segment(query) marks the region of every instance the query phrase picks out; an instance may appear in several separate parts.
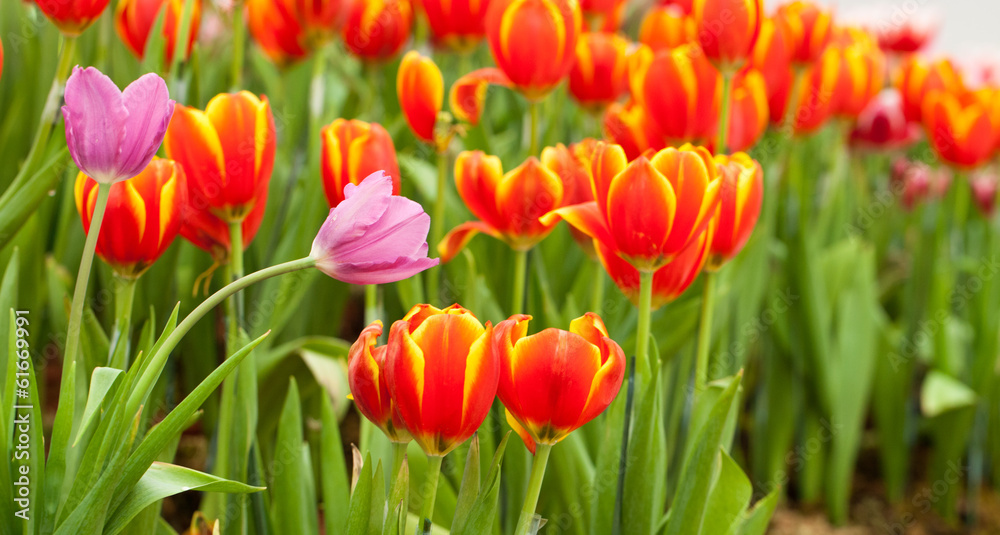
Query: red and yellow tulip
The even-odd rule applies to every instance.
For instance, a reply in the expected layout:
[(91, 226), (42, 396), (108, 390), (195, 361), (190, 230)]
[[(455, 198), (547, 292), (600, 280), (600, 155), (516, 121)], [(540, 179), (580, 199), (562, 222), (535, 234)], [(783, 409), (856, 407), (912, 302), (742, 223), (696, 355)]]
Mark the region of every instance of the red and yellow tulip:
[(746, 63), (751, 54), (759, 34), (763, 12), (762, 0), (695, 0), (693, 6), (693, 18), (695, 22), (698, 42), (710, 62), (724, 72), (734, 72)]
[(503, 241), (516, 251), (529, 250), (551, 232), (556, 222), (542, 223), (541, 217), (556, 208), (563, 205), (564, 193), (563, 181), (558, 175), (532, 156), (518, 167), (504, 174), (499, 157), (487, 155), (481, 151), (466, 151), (459, 154), (455, 164), (455, 177), (458, 193), (469, 209), (479, 220), (461, 224), (449, 232), (437, 247), (443, 263), (449, 261), (478, 233), (484, 233)]
[(974, 92), (966, 90), (949, 91), (945, 90), (932, 90), (926, 95), (922, 112), (924, 129), (928, 140), (940, 159), (956, 167), (970, 169), (983, 165), (994, 153), (1000, 133), (1000, 127), (990, 109), (988, 102)]
[(719, 204), (712, 225), (712, 235), (707, 270), (716, 271), (740, 252), (750, 238), (760, 213), (763, 196), (763, 174), (760, 164), (751, 158), (745, 153), (739, 152), (732, 155), (715, 155), (714, 160), (722, 177), (722, 184), (719, 194)]
[(386, 358), (388, 380), (395, 406), (406, 428), (428, 456), (443, 456), (469, 438), (480, 426), (486, 417), (496, 395), (500, 372), (499, 361), (492, 344), (493, 328), (488, 321), (484, 327), (471, 312), (455, 304), (442, 310), (429, 305), (417, 305), (391, 327)]
[(342, 32), (343, 41), (350, 52), (365, 60), (385, 60), (398, 54), (409, 39), (413, 20), (413, 10), (410, 0), (366, 0), (362, 1), (352, 0), (347, 4), (347, 13)]
[(859, 28), (848, 28), (840, 30), (831, 47), (839, 56), (839, 67), (834, 90), (833, 114), (840, 118), (855, 119), (870, 101), (876, 97), (883, 87), (886, 65), (884, 56), (871, 35)]
[(34, 2), (46, 16), (65, 36), (78, 36), (98, 19), (108, 4), (110, 0), (34, 0)]
[(776, 21), (782, 25), (788, 39), (789, 49), (792, 62), (801, 67), (806, 66), (818, 60), (829, 42), (834, 29), (832, 13), (824, 10), (816, 4), (807, 0), (796, 0), (780, 6), (775, 15)]
[(357, 341), (351, 346), (348, 356), (348, 381), (353, 401), (362, 415), (381, 429), (392, 442), (408, 442), (412, 439), (400, 416), (389, 386), (386, 360), (388, 349), (387, 345), (375, 347), (378, 339), (382, 334), (383, 328), (381, 321), (375, 321), (363, 330)]
[(626, 366), (624, 352), (609, 336), (603, 321), (596, 314), (588, 313), (570, 322), (569, 330), (550, 328), (533, 335), (526, 335), (531, 316), (517, 315), (497, 324), (494, 337), (495, 351), (499, 360), (500, 376), (498, 396), (506, 409), (507, 420), (533, 454), (537, 444), (554, 445), (578, 428), (601, 414), (616, 397), (623, 381)]
[(393, 142), (387, 131), (378, 123), (368, 123), (358, 120), (338, 119), (321, 130), (322, 145), (321, 172), (324, 189), (329, 205), (334, 207), (344, 200), (344, 187), (348, 184), (358, 184), (369, 175), (377, 171), (383, 171), (392, 178), (394, 194), (399, 194), (400, 186), (400, 173)]
[(630, 100), (623, 104), (612, 104), (607, 110), (604, 117), (603, 130), (606, 139), (621, 146), (630, 161), (635, 159), (648, 150), (655, 151), (665, 147), (667, 143), (655, 123), (641, 106), (635, 100)]
[[(182, 215), (181, 211), (186, 195), (184, 170), (171, 159), (154, 159), (137, 175), (129, 180), (118, 182), (112, 185), (96, 249), (98, 256), (108, 264), (119, 277), (135, 279), (147, 270), (167, 249), (180, 231)], [(98, 192), (98, 183), (81, 172), (77, 178), (74, 191), (77, 209), (81, 216), (85, 233), (89, 232)]]
[(783, 25), (776, 23), (774, 18), (768, 18), (762, 21), (761, 31), (752, 54), (750, 65), (761, 73), (764, 78), (770, 121), (775, 124), (780, 124), (783, 120), (786, 110), (793, 80), (790, 46)]
[(694, 41), (697, 33), (694, 19), (686, 14), (681, 8), (675, 5), (655, 6), (648, 11), (640, 25), (639, 36), (639, 42), (649, 47), (654, 51), (668, 50)]
[[(115, 11), (115, 27), (119, 36), (133, 54), (143, 60), (146, 45), (151, 31), (161, 13), (165, 11), (162, 32), (165, 48), (164, 52), (166, 64), (171, 63), (179, 34), (179, 22), (183, 15), (184, 0), (120, 0)], [(201, 14), (201, 0), (193, 0), (192, 8), (189, 39), (183, 52), (186, 58), (190, 53), (197, 38)]]
[(943, 58), (930, 63), (919, 58), (911, 56), (905, 59), (894, 74), (893, 86), (899, 91), (902, 98), (904, 113), (908, 121), (921, 122), (925, 98), (929, 92), (937, 90), (956, 92), (964, 89), (965, 85), (957, 67), (949, 58)]
[(618, 99), (628, 88), (628, 72), (627, 67), (628, 41), (620, 35), (600, 32), (584, 33), (576, 44), (576, 58), (569, 75), (569, 91), (572, 97), (584, 107), (603, 108)]
[(727, 149), (733, 151), (743, 151), (752, 148), (765, 131), (769, 120), (766, 83), (760, 72), (754, 69), (741, 70), (734, 78), (730, 102), (730, 112), (727, 137)]
[(484, 23), (486, 11), (490, 2), (486, 0), (417, 0), (416, 3), (426, 16), (434, 42), (460, 52), (467, 53), (476, 47), (485, 34), (485, 28)]
[[(590, 177), (590, 163), (591, 157), (598, 141), (592, 138), (587, 138), (568, 147), (560, 143), (553, 147), (544, 148), (541, 155), (542, 166), (549, 169), (562, 179), (563, 186), (563, 204), (567, 206), (587, 202), (594, 200)], [(574, 239), (589, 256), (593, 257), (595, 253), (593, 239), (571, 226), (571, 232)]]
[(286, 63), (306, 57), (326, 43), (343, 22), (346, 0), (328, 0), (321, 2), (308, 2), (300, 0), (246, 0), (247, 22), (251, 35), (267, 56), (277, 63)]
[(698, 142), (711, 139), (717, 127), (721, 89), (721, 75), (707, 60), (696, 44), (686, 44), (671, 50), (657, 52), (647, 64), (643, 65), (641, 59), (634, 62), (639, 64), (630, 72), (633, 95), (652, 118), (661, 132), (667, 139), (677, 142), (689, 141)]
[(400, 64), (397, 76), (397, 95), (405, 118), (411, 129), (418, 138), (433, 145), (439, 152), (445, 148), (442, 144), (447, 142), (436, 137), (435, 126), (444, 100), (444, 84), (442, 75), (440, 70), (431, 58), (422, 55), (416, 51), (410, 51), (405, 54)]

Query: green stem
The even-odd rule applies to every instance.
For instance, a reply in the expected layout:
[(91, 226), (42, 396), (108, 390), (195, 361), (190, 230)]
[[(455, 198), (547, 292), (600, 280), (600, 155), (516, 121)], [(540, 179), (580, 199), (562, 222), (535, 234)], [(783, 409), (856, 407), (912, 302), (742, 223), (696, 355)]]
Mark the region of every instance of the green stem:
[[(447, 183), (448, 171), (447, 167), (448, 157), (446, 152), (442, 151), (437, 154), (438, 171), (437, 182), (437, 191), (431, 223), (430, 245), (432, 249), (437, 247), (442, 240), (445, 220), (445, 191)], [(443, 274), (443, 268), (435, 267), (428, 274), (428, 300), (435, 305), (440, 299), (440, 281)]]
[(713, 272), (705, 271), (704, 276), (703, 296), (698, 338), (695, 378), (695, 391), (696, 395), (703, 391), (707, 382), (708, 357), (711, 341), (711, 329), (714, 311), (715, 295), (715, 276)]
[(233, 31), (232, 35), (233, 43), (233, 51), (230, 76), (231, 80), (231, 90), (237, 90), (242, 88), (242, 77), (243, 73), (245, 33), (242, 4), (241, 2), (235, 2), (232, 9), (232, 21)]
[(69, 75), (76, 46), (76, 39), (72, 37), (66, 37), (62, 47), (54, 78), (39, 120), (38, 128), (27, 156), (17, 175), (0, 198), (0, 204), (5, 204), (4, 201), (8, 201), (27, 178), (31, 176), (44, 154), (46, 146), (55, 122), (56, 115), (60, 107), (64, 85)]
[(84, 303), (97, 242), (105, 212), (111, 188), (111, 184), (100, 183), (98, 187), (98, 193), (89, 231), (87, 235), (76, 281), (73, 300), (71, 306), (64, 359), (64, 368), (76, 361), (78, 351)]
[(727, 142), (730, 114), (730, 102), (732, 87), (732, 80), (733, 76), (730, 71), (723, 71), (722, 76), (722, 99), (721, 106), (715, 151), (716, 154), (724, 154), (727, 150)]
[(438, 484), (440, 475), (443, 456), (428, 456), (428, 464), (423, 503), (421, 509), (421, 522), (425, 519), (432, 520)]
[(180, 24), (177, 28), (177, 33), (170, 67), (169, 71), (171, 79), (174, 83), (169, 88), (179, 94), (173, 97), (176, 99), (180, 98), (178, 81), (179, 77), (178, 68), (186, 55), (188, 42), (190, 37), (191, 21), (194, 9), (194, 0), (184, 0), (184, 3), (181, 14)]
[[(231, 281), (235, 281), (244, 276), (244, 265), (243, 260), (244, 246), (242, 232), (242, 221), (229, 222), (230, 244), (231, 253), (230, 256), (230, 263)], [(232, 297), (232, 305), (234, 310), (235, 316), (230, 318), (230, 334), (238, 333), (238, 329), (243, 328), (244, 312), (244, 301), (242, 292), (237, 291)], [(236, 348), (229, 348), (233, 350)]]
[(603, 267), (596, 261), (592, 263), (595, 267), (595, 276), (590, 311), (600, 316), (602, 311), (605, 293), (607, 276), (604, 272)]
[(378, 292), (378, 285), (364, 285), (365, 295), (364, 317), (366, 325), (378, 319), (379, 319)]
[(637, 368), (642, 379), (649, 379), (652, 369), (648, 359), (648, 349), (650, 333), (650, 325), (652, 305), (653, 272), (642, 271), (640, 275), (640, 291), (638, 309), (638, 316), (636, 350)]
[(514, 278), (512, 291), (511, 310), (511, 314), (518, 314), (525, 313), (525, 292), (526, 282), (527, 260), (528, 250), (519, 250), (515, 252)]
[(392, 481), (395, 482), (403, 465), (406, 456), (408, 443), (402, 442), (392, 442), (393, 452), (393, 460)]
[[(110, 360), (112, 367), (124, 370), (128, 368), (129, 360), (129, 350), (130, 328), (134, 297), (137, 279), (116, 277), (114, 283), (116, 296), (115, 301), (116, 318), (110, 351)], [(114, 358), (117, 353), (121, 355), (121, 362), (116, 362)], [(118, 349), (119, 344), (124, 344), (124, 352)]]
[(537, 444), (530, 477), (528, 489), (518, 522), (517, 526), (516, 535), (526, 535), (529, 533), (537, 504), (544, 476), (545, 471), (552, 445), (544, 444)]
[(529, 104), (530, 126), (530, 135), (529, 156), (538, 156), (538, 140), (539, 118), (539, 102), (535, 101), (531, 101)]
[(302, 258), (271, 266), (245, 276), (227, 285), (207, 298), (185, 317), (167, 337), (159, 348), (151, 355), (149, 363), (138, 380), (130, 396), (127, 408), (128, 415), (136, 413), (164, 367), (170, 354), (180, 341), (202, 317), (233, 294), (260, 281), (279, 275), (314, 267), (316, 260), (309, 256)]

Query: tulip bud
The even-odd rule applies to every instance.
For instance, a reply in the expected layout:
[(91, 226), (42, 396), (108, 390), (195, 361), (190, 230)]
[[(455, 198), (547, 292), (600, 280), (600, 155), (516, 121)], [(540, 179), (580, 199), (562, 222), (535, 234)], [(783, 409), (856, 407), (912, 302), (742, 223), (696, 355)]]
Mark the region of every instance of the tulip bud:
[(400, 443), (410, 442), (411, 438), (400, 417), (389, 387), (386, 365), (387, 345), (376, 347), (377, 342), (383, 331), (382, 322), (377, 320), (363, 330), (357, 341), (351, 346), (348, 355), (348, 382), (353, 400), (360, 413), (382, 430), (390, 441)]
[(577, 40), (582, 27), (581, 14), (576, 0), (492, 0), (486, 14), (486, 30), (490, 48), (496, 64), (506, 75), (514, 86), (530, 100), (539, 100), (546, 95), (568, 75), (574, 61)]
[(406, 120), (414, 134), (423, 141), (436, 145), (439, 150), (446, 148), (438, 145), (435, 134), (435, 125), (443, 104), (444, 92), (444, 84), (441, 72), (431, 58), (423, 56), (418, 51), (409, 51), (402, 59), (397, 75), (397, 95)]
[(500, 372), (500, 364), (492, 343), (493, 328), (488, 321), (485, 327), (467, 310), (456, 304), (442, 310), (427, 305), (417, 305), (391, 327), (386, 358), (389, 385), (400, 416), (413, 438), (428, 456), (443, 456), (468, 439), (483, 423), (496, 396)]
[(410, 0), (349, 0), (346, 21), (341, 35), (349, 51), (364, 60), (382, 60), (390, 58), (398, 54), (409, 39), (413, 18), (412, 8)]
[(528, 323), (532, 316), (516, 315), (497, 324), (492, 342), (499, 361), (500, 379), (497, 394), (506, 409), (507, 420), (533, 454), (537, 444), (554, 445), (578, 428), (600, 415), (616, 397), (623, 381), (626, 366), (624, 352), (609, 336), (603, 321), (596, 314), (589, 313), (570, 322), (569, 331), (552, 328), (527, 336)]
[[(108, 264), (119, 277), (130, 279), (138, 278), (164, 253), (178, 234), (181, 224), (181, 210), (186, 194), (185, 180), (182, 168), (169, 159), (153, 159), (144, 170), (130, 180), (115, 183), (111, 187), (108, 202), (96, 247), (96, 254)], [(77, 178), (74, 190), (77, 209), (81, 217), (85, 233), (89, 233), (98, 191), (98, 183), (81, 172)]]
[(722, 176), (718, 208), (712, 222), (712, 235), (709, 260), (706, 269), (716, 271), (740, 252), (750, 238), (760, 213), (763, 194), (763, 174), (760, 164), (744, 153), (740, 152), (732, 155), (716, 155), (714, 160)]
[(625, 38), (615, 34), (601, 33), (584, 33), (576, 45), (576, 59), (569, 74), (569, 92), (577, 102), (586, 107), (603, 108), (610, 104), (626, 91), (628, 85), (627, 66), (628, 43)]
[(763, 12), (762, 0), (695, 0), (693, 7), (693, 17), (695, 21), (698, 42), (710, 62), (723, 72), (734, 72), (744, 64), (751, 54), (759, 34)]
[(392, 180), (394, 194), (398, 195), (400, 190), (400, 173), (393, 142), (387, 131), (378, 123), (368, 123), (358, 120), (338, 119), (321, 130), (322, 145), (321, 170), (324, 189), (329, 205), (335, 208), (344, 198), (344, 189), (347, 184), (359, 184), (366, 177), (377, 171), (384, 171)]
[(33, 0), (46, 16), (64, 35), (74, 37), (79, 35), (98, 19), (108, 4), (110, 0)]
[[(120, 0), (115, 11), (115, 28), (120, 38), (136, 57), (143, 60), (146, 45), (151, 31), (160, 15), (164, 13), (162, 32), (164, 47), (165, 62), (169, 65), (172, 61), (180, 31), (179, 27), (183, 14), (185, 0)], [(201, 0), (193, 0), (192, 5), (189, 38), (183, 53), (185, 58), (189, 56), (198, 35), (201, 13)]]
[(694, 141), (710, 139), (717, 128), (721, 84), (719, 72), (709, 63), (696, 44), (687, 44), (669, 51), (659, 51), (647, 68), (633, 73), (633, 94), (648, 112), (666, 138), (676, 141), (690, 140)]
[(345, 3), (351, 0), (324, 0), (320, 2), (303, 2), (296, 0), (246, 0), (247, 23), (252, 37), (271, 60), (283, 65), (304, 58), (324, 45), (332, 34), (339, 28), (345, 15)]

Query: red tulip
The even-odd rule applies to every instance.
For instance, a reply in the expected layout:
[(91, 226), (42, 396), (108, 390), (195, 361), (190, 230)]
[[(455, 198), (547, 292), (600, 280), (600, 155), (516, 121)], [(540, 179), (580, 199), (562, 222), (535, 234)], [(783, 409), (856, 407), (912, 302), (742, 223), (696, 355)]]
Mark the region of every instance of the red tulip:
[(412, 8), (410, 0), (349, 0), (346, 17), (342, 32), (342, 38), (349, 51), (365, 60), (382, 60), (390, 58), (398, 54), (409, 39), (413, 18)]
[(598, 32), (583, 34), (576, 46), (576, 58), (569, 75), (569, 91), (572, 97), (583, 106), (602, 108), (617, 100), (628, 88), (628, 74), (627, 69), (628, 41), (619, 35)]
[(698, 41), (707, 58), (718, 68), (723, 71), (733, 72), (746, 63), (751, 54), (760, 31), (763, 9), (762, 0), (694, 0), (693, 17), (695, 21)]
[(485, 34), (484, 22), (486, 11), (489, 5), (489, 0), (416, 0), (417, 6), (423, 10), (427, 18), (433, 40), (438, 44), (442, 44), (460, 52), (468, 53), (476, 47)]
[[(165, 60), (168, 66), (172, 60), (180, 32), (179, 23), (183, 15), (185, 0), (120, 0), (115, 11), (115, 27), (119, 36), (126, 45), (139, 59), (143, 59), (150, 32), (160, 15), (165, 12), (162, 30)], [(185, 58), (189, 55), (197, 38), (201, 14), (201, 0), (193, 0), (188, 42), (184, 50)]]
[(344, 200), (344, 189), (347, 184), (360, 184), (363, 179), (378, 171), (383, 171), (391, 177), (393, 185), (393, 194), (398, 195), (400, 190), (400, 173), (393, 142), (387, 131), (378, 123), (368, 123), (358, 120), (338, 119), (321, 130), (322, 143), (321, 172), (324, 189), (329, 205), (335, 207)]
[(720, 201), (714, 218), (712, 222), (713, 232), (707, 269), (715, 272), (740, 252), (750, 238), (760, 213), (763, 195), (763, 174), (760, 164), (744, 153), (740, 152), (732, 155), (716, 155), (714, 159), (722, 176), (722, 185), (719, 195)]

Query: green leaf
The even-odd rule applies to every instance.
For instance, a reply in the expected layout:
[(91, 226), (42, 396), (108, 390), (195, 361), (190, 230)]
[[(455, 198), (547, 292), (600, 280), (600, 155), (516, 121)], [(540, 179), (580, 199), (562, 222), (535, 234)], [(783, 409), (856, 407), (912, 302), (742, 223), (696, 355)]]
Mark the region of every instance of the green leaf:
[(478, 434), (474, 434), (470, 442), (469, 451), (467, 455), (463, 476), (457, 498), (457, 503), (452, 525), (463, 525), (479, 493), (480, 485), (480, 447)]
[(622, 533), (652, 533), (661, 514), (665, 496), (666, 450), (661, 408), (660, 379), (661, 373), (655, 372), (643, 395), (642, 402), (636, 409), (633, 421), (636, 423), (629, 438), (622, 511)]
[(272, 500), (272, 516), (275, 525), (291, 533), (317, 533), (318, 529), (315, 503), (310, 502), (304, 482), (313, 477), (311, 473), (303, 472), (304, 462), (308, 460), (308, 451), (303, 448), (303, 427), (300, 400), (296, 381), (292, 378), (289, 383), (289, 387), (279, 423), (276, 442), (271, 494)]
[(771, 492), (759, 501), (748, 511), (744, 515), (742, 523), (738, 531), (739, 535), (764, 535), (767, 529), (780, 497), (781, 493), (780, 488), (776, 488)]
[(321, 418), (322, 422), (321, 439), (321, 482), (323, 493), (324, 515), (327, 535), (338, 535), (344, 533), (347, 522), (347, 512), (350, 501), (350, 490), (343, 453), (341, 436), (339, 430), (339, 422), (336, 418), (332, 404), (328, 396), (321, 396)]
[[(18, 308), (19, 256), (19, 249), (15, 247), (11, 255), (2, 279), (0, 283), (0, 348), (9, 347), (9, 328), (7, 311)], [(0, 366), (0, 385), (9, 389), (5, 366)]]
[(243, 483), (228, 480), (184, 467), (166, 463), (154, 462), (144, 474), (138, 483), (133, 487), (111, 515), (103, 533), (107, 535), (115, 535), (128, 525), (129, 521), (148, 506), (164, 498), (192, 490), (205, 492), (244, 493), (259, 492), (265, 488), (247, 485)]
[[(489, 471), (476, 499), (473, 504), (463, 524), (453, 523), (451, 531), (451, 535), (480, 535), (492, 532), (495, 519), (497, 515), (497, 504), (500, 486), (501, 469), (505, 451), (511, 434), (508, 430), (499, 444), (491, 462)], [(432, 533), (436, 532), (432, 528)]]
[(728, 454), (724, 449), (720, 448), (718, 453), (721, 465), (719, 472), (708, 499), (705, 511), (705, 517), (701, 532), (707, 534), (718, 534), (723, 535), (733, 533), (737, 530), (741, 523), (743, 514), (750, 502), (753, 492), (752, 484), (739, 466)]
[(717, 453), (720, 449), (726, 420), (731, 410), (743, 374), (739, 372), (716, 402), (706, 423), (692, 443), (694, 449), (685, 461), (675, 498), (670, 511), (671, 516), (666, 527), (666, 535), (691, 535), (701, 533), (707, 501), (716, 468)]
[(89, 430), (99, 409), (100, 409), (109, 391), (115, 387), (124, 373), (122, 370), (104, 367), (99, 367), (94, 369), (91, 379), (87, 402), (84, 411), (73, 446), (75, 447), (84, 433)]
[(369, 513), (368, 527), (367, 531), (368, 535), (381, 535), (385, 521), (386, 495), (384, 482), (385, 478), (381, 462), (379, 462), (373, 476), (371, 498), (371, 503)]
[[(370, 453), (361, 465), (351, 496), (348, 512), (347, 533), (351, 535), (367, 535), (370, 516), (372, 489), (372, 481), (371, 458)], [(359, 467), (355, 466), (356, 473)]]
[(399, 468), (399, 472), (393, 483), (389, 498), (388, 505), (390, 513), (386, 520), (382, 533), (385, 535), (397, 535), (405, 532), (405, 526), (406, 514), (408, 510), (409, 479), (409, 468), (407, 462), (403, 462)]
[(925, 378), (921, 388), (920, 397), (921, 410), (926, 417), (932, 418), (953, 410), (974, 405), (977, 397), (974, 391), (962, 382), (948, 375), (932, 369)]
[[(7, 371), (12, 380), (7, 392), (10, 403), (5, 406), (5, 419), (10, 413), (11, 430), (14, 437), (27, 436), (28, 447), (24, 450), (13, 445), (25, 442), (18, 438), (12, 439), (11, 447), (13, 455), (4, 460), (10, 459), (10, 486), (16, 489), (24, 486), (15, 484), (23, 478), (28, 481), (29, 496), (33, 498), (27, 505), (29, 520), (16, 520), (14, 524), (23, 524), (24, 534), (34, 534), (37, 528), (39, 514), (38, 505), (43, 502), (37, 498), (44, 496), (45, 469), (42, 406), (39, 400), (37, 378), (34, 372), (34, 364), (30, 357), (21, 359), (16, 350), (17, 329), (15, 310), (9, 309), (7, 314), (9, 321), (9, 353), (10, 365)], [(24, 505), (15, 503), (13, 507), (15, 511), (25, 509)], [(22, 391), (27, 391), (27, 397), (23, 398), (18, 394)], [(25, 420), (28, 429), (22, 429)], [(18, 395), (14, 396), (16, 390)]]

